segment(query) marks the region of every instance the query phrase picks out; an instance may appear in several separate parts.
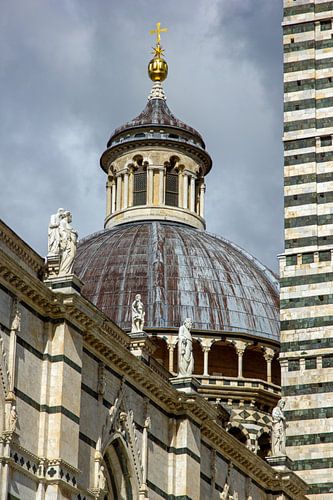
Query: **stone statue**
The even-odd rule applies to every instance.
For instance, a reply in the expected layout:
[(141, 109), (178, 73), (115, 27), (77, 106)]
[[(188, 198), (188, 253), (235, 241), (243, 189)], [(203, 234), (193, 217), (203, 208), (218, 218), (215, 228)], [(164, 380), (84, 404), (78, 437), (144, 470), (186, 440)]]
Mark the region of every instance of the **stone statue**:
[(145, 313), (143, 304), (141, 300), (141, 294), (136, 294), (135, 299), (132, 304), (132, 326), (131, 333), (136, 333), (143, 332)]
[(98, 474), (98, 488), (105, 491), (106, 489), (106, 479), (104, 471), (104, 467), (105, 466), (101, 465)]
[(17, 406), (13, 405), (10, 412), (10, 429), (11, 431), (15, 431), (18, 417), (17, 414), (16, 407)]
[(285, 456), (286, 434), (286, 420), (283, 411), (285, 404), (285, 400), (280, 399), (277, 405), (272, 412), (272, 444), (271, 442), (272, 450), (272, 456)]
[(77, 242), (78, 235), (71, 225), (72, 219), (71, 213), (69, 211), (65, 211), (61, 219), (59, 227), (60, 243), (60, 258), (59, 275), (67, 275), (71, 274), (73, 266), (75, 256), (76, 252)]
[(56, 214), (51, 215), (51, 216), (48, 228), (48, 256), (55, 256), (59, 255), (60, 251), (60, 242), (59, 225), (64, 213), (64, 208), (59, 208)]
[(187, 318), (179, 329), (178, 336), (178, 376), (187, 377), (191, 377), (193, 372), (194, 365), (194, 361), (192, 349), (192, 337), (190, 331), (192, 327), (192, 319)]
[(11, 326), (11, 330), (19, 332), (21, 327), (21, 313), (17, 308), (15, 314), (15, 315), (12, 322)]

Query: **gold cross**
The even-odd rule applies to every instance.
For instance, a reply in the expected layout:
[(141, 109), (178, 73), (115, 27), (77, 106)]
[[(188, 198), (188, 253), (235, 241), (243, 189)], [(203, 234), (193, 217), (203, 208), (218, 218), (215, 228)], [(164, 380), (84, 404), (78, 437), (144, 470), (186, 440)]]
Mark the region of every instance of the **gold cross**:
[(161, 32), (167, 32), (168, 30), (168, 28), (161, 28), (161, 24), (162, 23), (158, 22), (156, 24), (156, 29), (152, 30), (151, 29), (149, 33), (152, 34), (150, 35), (156, 34), (156, 42), (158, 46), (160, 43), (161, 38), (160, 36)]

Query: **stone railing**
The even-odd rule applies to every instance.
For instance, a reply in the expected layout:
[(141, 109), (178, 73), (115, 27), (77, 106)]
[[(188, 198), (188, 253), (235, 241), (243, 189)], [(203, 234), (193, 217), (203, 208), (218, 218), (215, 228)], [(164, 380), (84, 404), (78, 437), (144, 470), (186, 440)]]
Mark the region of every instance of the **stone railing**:
[(202, 386), (233, 388), (234, 387), (245, 389), (247, 388), (252, 389), (258, 389), (267, 391), (280, 395), (280, 386), (268, 382), (261, 379), (251, 378), (244, 378), (240, 379), (236, 377), (228, 377), (216, 375), (205, 376), (201, 375), (194, 375), (200, 381)]

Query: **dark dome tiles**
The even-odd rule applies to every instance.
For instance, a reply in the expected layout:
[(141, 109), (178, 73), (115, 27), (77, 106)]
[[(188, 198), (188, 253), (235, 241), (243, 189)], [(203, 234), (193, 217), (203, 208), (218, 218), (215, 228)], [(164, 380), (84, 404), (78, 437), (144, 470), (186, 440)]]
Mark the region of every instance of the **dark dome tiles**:
[[(94, 270), (90, 273), (83, 264), (80, 255), (97, 248), (85, 239), (79, 247), (76, 266), (77, 272), (86, 283), (83, 292), (117, 322), (126, 329), (130, 327), (130, 306), (135, 293), (141, 293), (146, 306), (147, 326), (154, 327), (177, 327), (186, 316), (192, 317), (196, 328), (206, 330), (224, 330), (241, 331), (278, 339), (278, 313), (276, 307), (276, 293), (261, 269), (255, 267), (254, 263), (224, 240), (186, 226), (169, 223), (148, 222), (128, 224), (105, 232), (104, 243), (109, 252), (114, 252), (118, 255), (107, 269), (103, 268), (106, 275), (102, 278), (100, 263), (89, 256), (84, 257), (105, 282), (102, 297), (98, 297), (96, 282), (93, 278)], [(128, 237), (136, 228), (137, 232), (136, 244), (132, 246), (132, 256), (128, 256)], [(120, 290), (118, 280), (123, 280), (123, 285)], [(101, 239), (101, 233), (91, 237)], [(103, 255), (107, 254), (103, 248)]]

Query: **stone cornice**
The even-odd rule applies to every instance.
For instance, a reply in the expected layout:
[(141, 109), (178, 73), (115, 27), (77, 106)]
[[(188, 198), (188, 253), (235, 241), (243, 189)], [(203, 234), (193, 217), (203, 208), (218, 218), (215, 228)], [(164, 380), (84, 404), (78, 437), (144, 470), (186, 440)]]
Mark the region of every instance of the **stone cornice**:
[(132, 140), (112, 146), (104, 152), (101, 158), (101, 166), (107, 174), (107, 165), (123, 154), (136, 150), (142, 150), (152, 148), (154, 149), (158, 147), (169, 149), (174, 152), (176, 151), (180, 151), (199, 162), (205, 168), (205, 175), (211, 170), (211, 160), (207, 152), (193, 144), (176, 141), (171, 139), (161, 138), (146, 138), (144, 139), (136, 139)]
[(41, 257), (14, 232), (0, 219), (0, 242), (3, 242), (7, 248), (23, 261), (33, 272), (40, 276), (42, 274), (44, 266), (44, 259)]
[(201, 429), (202, 435), (227, 458), (228, 458), (241, 470), (264, 488), (274, 491), (283, 491), (292, 498), (305, 499), (304, 493), (308, 486), (297, 475), (292, 472), (279, 472), (275, 470), (263, 460), (253, 453), (240, 443), (213, 421), (203, 421)]

